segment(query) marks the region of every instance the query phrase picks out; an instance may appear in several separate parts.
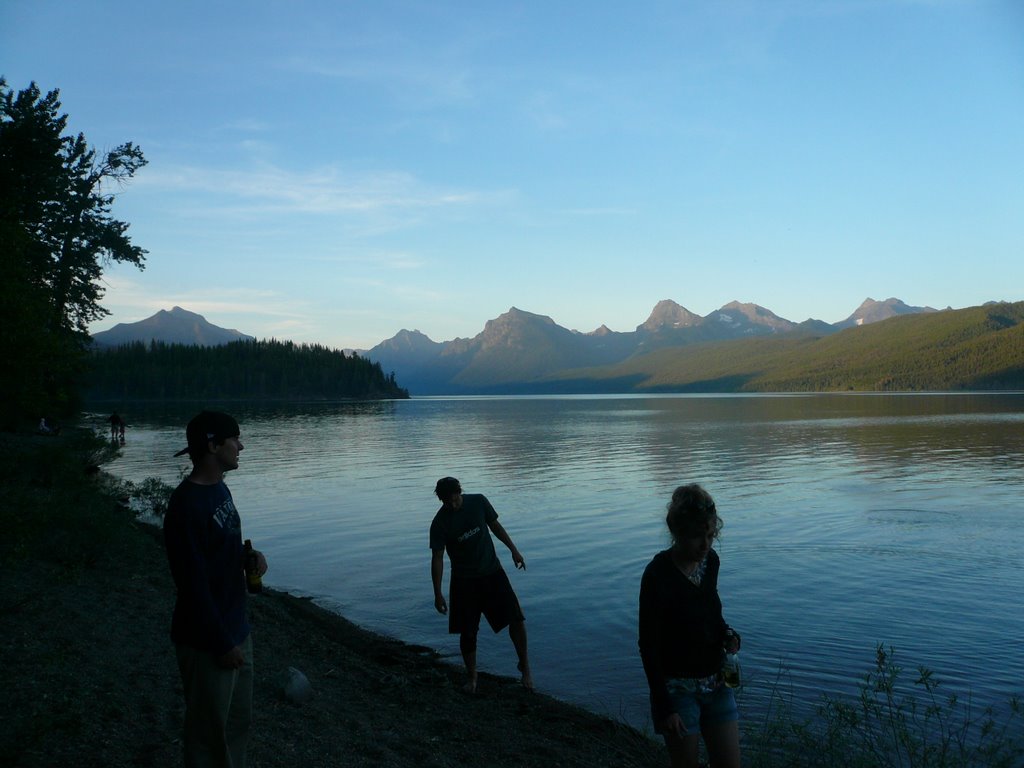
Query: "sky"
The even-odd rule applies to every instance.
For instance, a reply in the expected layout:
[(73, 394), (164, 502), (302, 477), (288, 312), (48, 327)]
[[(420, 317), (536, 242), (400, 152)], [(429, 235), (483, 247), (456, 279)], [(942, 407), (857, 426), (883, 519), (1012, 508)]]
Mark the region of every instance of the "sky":
[(112, 212), (147, 253), (145, 270), (114, 264), (104, 273), (106, 317), (90, 328), (95, 332), (178, 306), (250, 335), (361, 350), (413, 328), (438, 341), (474, 336), (513, 305), (576, 330), (632, 331), (665, 298), (703, 316), (733, 300), (760, 304), (787, 320), (841, 321), (868, 297), (942, 309), (1024, 297), (1024, 3), (975, 0), (466, 1), (308, 1), (0, 0), (0, 72), (11, 88), (59, 89), (70, 128), (101, 152), (132, 140), (149, 162), (119, 193)]

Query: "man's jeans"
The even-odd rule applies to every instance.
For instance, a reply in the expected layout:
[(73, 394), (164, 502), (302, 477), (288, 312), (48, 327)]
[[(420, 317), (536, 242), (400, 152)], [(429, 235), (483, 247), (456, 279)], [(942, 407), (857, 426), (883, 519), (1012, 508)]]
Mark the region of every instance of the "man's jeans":
[(251, 635), (241, 645), (246, 662), (240, 669), (230, 670), (220, 667), (211, 653), (180, 645), (176, 646), (177, 658), (183, 684), (186, 707), (183, 741), (185, 768), (246, 768), (246, 749), (252, 712), (253, 668)]

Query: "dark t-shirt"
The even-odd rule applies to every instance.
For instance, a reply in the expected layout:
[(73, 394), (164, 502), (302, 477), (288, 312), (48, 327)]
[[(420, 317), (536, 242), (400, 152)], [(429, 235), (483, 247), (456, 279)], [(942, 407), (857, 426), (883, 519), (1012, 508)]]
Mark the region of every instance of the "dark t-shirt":
[(437, 513), (430, 527), (430, 548), (435, 551), (446, 548), (451, 564), (452, 576), (460, 578), (477, 578), (490, 575), (501, 568), (488, 527), (489, 523), (497, 519), (498, 515), (486, 497), (480, 494), (464, 494), (462, 505), (458, 511), (443, 506)]
[(205, 486), (185, 479), (171, 495), (164, 521), (164, 534), (168, 559), (177, 590), (177, 597), (172, 620), (171, 634), (173, 642), (222, 655), (245, 640), (250, 631), (246, 613), (246, 587), (243, 566), (243, 552), (240, 519), (227, 486), (222, 482)]

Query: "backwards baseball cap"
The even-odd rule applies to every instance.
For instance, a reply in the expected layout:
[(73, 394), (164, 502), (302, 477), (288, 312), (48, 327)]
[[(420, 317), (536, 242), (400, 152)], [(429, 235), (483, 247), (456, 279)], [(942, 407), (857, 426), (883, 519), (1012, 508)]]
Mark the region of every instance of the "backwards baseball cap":
[(231, 437), (236, 437), (240, 435), (240, 429), (234, 418), (222, 412), (204, 410), (189, 421), (186, 429), (187, 447), (176, 453), (175, 457), (181, 456), (187, 453), (197, 456), (205, 454), (208, 442), (220, 443)]

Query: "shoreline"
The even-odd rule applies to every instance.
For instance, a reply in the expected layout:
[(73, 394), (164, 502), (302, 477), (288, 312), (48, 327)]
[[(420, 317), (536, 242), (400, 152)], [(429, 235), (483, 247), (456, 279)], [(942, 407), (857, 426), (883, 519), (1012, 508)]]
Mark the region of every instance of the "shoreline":
[[(248, 600), (253, 630), (256, 679), (249, 765), (258, 768), (341, 765), (386, 768), (549, 768), (563, 766), (644, 767), (666, 763), (665, 747), (634, 728), (541, 693), (529, 693), (514, 679), (480, 672), (477, 695), (461, 693), (464, 671), (427, 647), (409, 644), (362, 628), (310, 598), (271, 589)], [(158, 528), (133, 519), (108, 496), (105, 502), (113, 517), (120, 516), (115, 538), (77, 563), (74, 557), (53, 562), (46, 556), (5, 557), (6, 596), (0, 602), (0, 684), (7, 693), (8, 703), (0, 738), (0, 763), (27, 768), (58, 766), (180, 766), (181, 688), (168, 628), (175, 595)], [(281, 689), (289, 667), (302, 671), (313, 687), (313, 697), (301, 706), (284, 700)]]
[[(158, 527), (140, 521), (131, 509), (126, 485), (99, 470), (110, 448), (88, 430), (67, 429), (57, 439), (0, 433), (0, 568), (6, 589), (0, 590), (0, 682), (6, 698), (0, 725), (0, 765), (14, 768), (180, 766), (183, 703), (174, 650), (168, 635), (175, 594)], [(250, 601), (255, 649), (254, 720), (249, 767), (336, 766), (455, 768), (526, 768), (584, 766), (623, 768), (665, 765), (669, 759), (661, 742), (622, 722), (544, 694), (526, 692), (516, 679), (481, 672), (476, 696), (461, 693), (464, 673), (458, 659), (368, 630), (310, 598), (272, 589)], [(876, 667), (858, 684), (859, 698), (825, 697), (812, 720), (794, 719), (784, 695), (764, 719), (741, 733), (745, 766), (877, 765), (879, 743), (886, 741), (886, 755), (946, 754), (936, 768), (1007, 768), (1024, 758), (1020, 727), (1024, 703), (1012, 696), (1005, 711), (973, 709), (971, 698), (939, 700), (938, 682), (922, 667), (916, 683), (878, 646)], [(299, 706), (285, 700), (281, 689), (290, 666), (302, 671), (313, 687), (313, 699)], [(155, 504), (164, 494), (149, 488), (134, 498)]]

